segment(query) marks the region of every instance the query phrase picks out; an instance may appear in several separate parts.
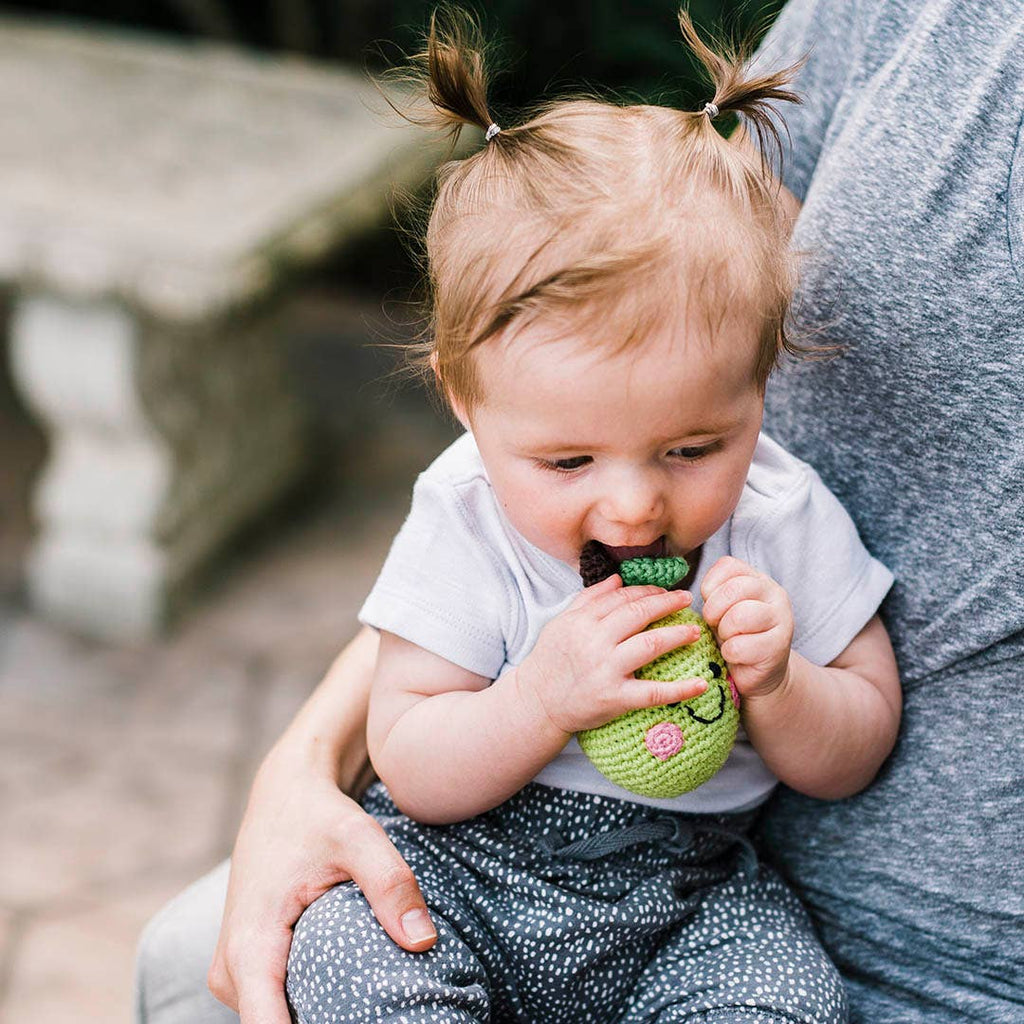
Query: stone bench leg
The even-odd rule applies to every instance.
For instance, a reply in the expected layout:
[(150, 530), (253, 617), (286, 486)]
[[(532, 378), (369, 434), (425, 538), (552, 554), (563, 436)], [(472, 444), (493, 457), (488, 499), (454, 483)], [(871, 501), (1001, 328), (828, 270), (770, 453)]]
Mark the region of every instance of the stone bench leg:
[(44, 294), (15, 297), (10, 323), (14, 380), (48, 432), (51, 453), (33, 496), (39, 533), (26, 565), (30, 598), (38, 612), (88, 635), (113, 640), (145, 639), (158, 632), (224, 539), (293, 482), (302, 469), (305, 451), (300, 407), (289, 389), (269, 317), (171, 330), (139, 318), (113, 302), (75, 302)]

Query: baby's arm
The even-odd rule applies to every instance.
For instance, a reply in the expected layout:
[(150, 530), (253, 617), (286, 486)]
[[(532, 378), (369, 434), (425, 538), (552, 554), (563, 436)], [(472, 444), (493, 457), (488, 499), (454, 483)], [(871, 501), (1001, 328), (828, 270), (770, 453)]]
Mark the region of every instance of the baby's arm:
[(825, 667), (815, 665), (791, 650), (793, 618), (788, 596), (779, 584), (737, 559), (724, 557), (711, 568), (703, 580), (704, 616), (717, 633), (723, 655), (742, 698), (742, 719), (747, 735), (766, 764), (781, 781), (804, 794), (825, 799), (839, 799), (859, 791), (870, 782), (895, 744), (902, 707), (897, 665), (888, 635), (876, 614), (838, 656)]
[(406, 814), (424, 823), (441, 823), (463, 819), (497, 805), (521, 787), (564, 746), (569, 737), (558, 730), (523, 699), (512, 671), (494, 683), (391, 633), (383, 632), (370, 704), (368, 738), (371, 760), (379, 777), (385, 782), (396, 805)]
[(394, 635), (384, 631), (371, 695), (367, 734), (371, 760), (399, 809), (424, 823), (444, 823), (465, 819), (493, 808), (519, 790), (562, 749), (574, 732), (602, 724), (629, 710), (687, 699), (706, 689), (704, 681), (639, 681), (632, 676), (637, 668), (663, 653), (697, 639), (700, 630), (690, 624), (643, 631), (647, 624), (690, 604), (690, 594), (651, 587), (623, 587), (617, 575), (583, 591), (567, 609), (547, 624), (527, 659), (492, 682)]

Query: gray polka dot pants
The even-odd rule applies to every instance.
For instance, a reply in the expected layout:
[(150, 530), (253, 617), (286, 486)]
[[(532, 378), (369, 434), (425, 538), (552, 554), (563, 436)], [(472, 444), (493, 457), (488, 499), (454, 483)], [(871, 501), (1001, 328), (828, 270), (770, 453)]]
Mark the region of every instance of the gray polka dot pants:
[(336, 886), (313, 903), (297, 922), (288, 966), (287, 993), (298, 1024), (380, 1021), (455, 1024), (486, 1022), (631, 1024), (688, 1021), (710, 1024), (829, 1024), (847, 1021), (846, 1000), (838, 974), (825, 955), (800, 904), (774, 873), (751, 859), (743, 836), (753, 816), (685, 816), (622, 800), (531, 784), (504, 804), (477, 818), (447, 826), (423, 826), (400, 814), (379, 782), (368, 791), (363, 806), (379, 820), (417, 876), (438, 931), (438, 943), (426, 953), (409, 954), (391, 942), (353, 883)]

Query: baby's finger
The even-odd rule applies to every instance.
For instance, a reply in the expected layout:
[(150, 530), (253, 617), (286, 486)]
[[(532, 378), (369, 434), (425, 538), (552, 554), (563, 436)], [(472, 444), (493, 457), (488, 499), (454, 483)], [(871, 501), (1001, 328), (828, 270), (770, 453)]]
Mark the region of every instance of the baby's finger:
[(570, 604), (567, 609), (577, 609), (588, 605), (610, 594), (622, 589), (621, 577), (616, 574), (602, 580), (597, 583), (583, 589)]
[(648, 597), (652, 597), (666, 594), (665, 589), (653, 585), (636, 585), (627, 587), (621, 587), (614, 591), (599, 595), (588, 605), (588, 611), (592, 611), (599, 620), (604, 618), (610, 613), (633, 602)]
[(732, 637), (744, 634), (764, 633), (777, 624), (778, 616), (772, 606), (760, 600), (742, 600), (728, 608), (717, 624), (716, 631), (720, 644)]
[(668, 652), (695, 642), (701, 635), (700, 627), (696, 624), (689, 623), (684, 625), (666, 626), (640, 632), (625, 639), (616, 648), (616, 668), (624, 674), (631, 674), (642, 666)]
[(777, 658), (780, 650), (785, 646), (784, 640), (777, 629), (772, 629), (765, 632), (740, 634), (722, 642), (720, 648), (724, 660), (732, 667), (745, 666), (758, 668), (769, 664)]
[(611, 605), (601, 621), (602, 628), (607, 628), (612, 636), (620, 640), (638, 633), (651, 623), (672, 613), (680, 610), (692, 603), (692, 595), (685, 591), (664, 591), (657, 587), (653, 593), (645, 593), (646, 588), (623, 588), (618, 601)]
[(749, 576), (756, 575), (756, 571), (748, 564), (732, 556), (724, 556), (716, 561), (704, 576), (701, 582), (701, 593), (705, 600), (718, 588), (731, 578), (738, 576)]
[(705, 692), (708, 686), (707, 682), (700, 678), (688, 678), (688, 679), (669, 681), (637, 681), (636, 685), (628, 684), (625, 691), (628, 708), (635, 709), (660, 706), (688, 700)]
[(759, 574), (737, 574), (726, 579), (706, 593), (702, 614), (709, 624), (716, 628), (729, 609), (742, 601), (766, 599), (768, 582), (767, 578)]

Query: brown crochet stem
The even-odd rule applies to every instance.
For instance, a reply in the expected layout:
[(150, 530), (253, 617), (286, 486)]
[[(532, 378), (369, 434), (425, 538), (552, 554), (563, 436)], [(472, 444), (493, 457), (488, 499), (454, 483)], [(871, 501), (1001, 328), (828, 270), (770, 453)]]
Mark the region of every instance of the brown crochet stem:
[(617, 564), (598, 541), (591, 540), (586, 543), (581, 551), (579, 562), (579, 570), (584, 587), (589, 587), (615, 574), (618, 570)]

